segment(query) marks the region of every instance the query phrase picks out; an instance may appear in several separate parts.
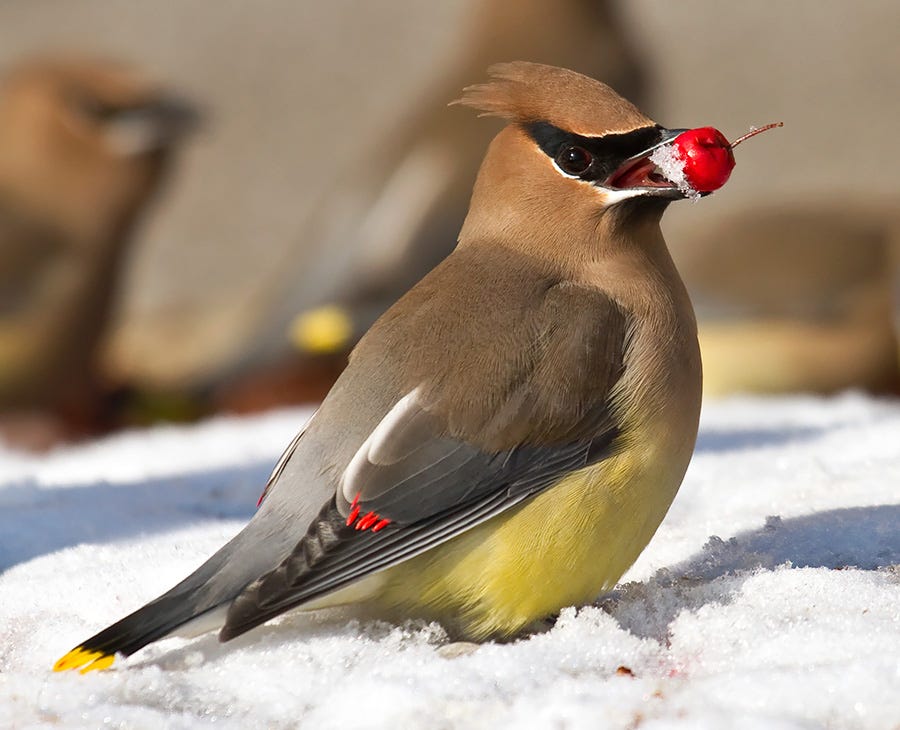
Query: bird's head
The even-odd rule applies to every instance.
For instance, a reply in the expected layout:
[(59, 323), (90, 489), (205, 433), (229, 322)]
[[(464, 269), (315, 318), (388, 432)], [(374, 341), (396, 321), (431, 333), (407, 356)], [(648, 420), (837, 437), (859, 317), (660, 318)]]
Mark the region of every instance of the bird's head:
[(511, 122), (492, 142), (479, 174), (461, 241), (472, 235), (482, 238), (541, 236), (543, 246), (552, 238), (568, 240), (622, 220), (633, 220), (635, 214), (655, 224), (668, 203), (686, 196), (649, 158), (654, 150), (685, 130), (669, 130), (655, 123), (607, 85), (572, 71), (536, 63), (516, 62), (491, 66), (491, 81), (466, 88), (458, 103), (478, 109), (483, 116), (499, 116)]
[(197, 114), (191, 105), (139, 71), (118, 61), (78, 57), (48, 57), (28, 60), (9, 73), (0, 90), (0, 186), (43, 214), (70, 219), (83, 210), (95, 220), (114, 219), (153, 191), (172, 151), (197, 121)]

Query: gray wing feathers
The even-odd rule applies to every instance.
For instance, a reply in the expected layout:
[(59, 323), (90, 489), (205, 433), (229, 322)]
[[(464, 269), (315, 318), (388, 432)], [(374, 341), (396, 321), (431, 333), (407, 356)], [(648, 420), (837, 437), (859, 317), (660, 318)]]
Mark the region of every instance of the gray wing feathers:
[[(357, 531), (347, 526), (334, 500), (326, 506), (303, 540), (278, 568), (249, 586), (232, 604), (221, 637), (227, 640), (282, 612), (337, 590), (363, 577), (401, 562), (432, 548), (520, 503), (554, 483), (560, 475), (585, 466), (591, 458), (598, 459), (612, 443), (615, 433), (608, 433), (603, 446), (589, 442), (556, 449), (532, 448), (505, 454), (470, 454), (464, 469), (476, 478), (467, 488), (473, 495), (455, 502), (446, 491), (439, 494), (449, 505), (436, 512), (436, 505), (418, 499), (414, 503), (422, 512), (433, 511), (409, 525), (392, 525), (381, 532)], [(454, 486), (464, 486), (467, 480), (456, 478)], [(454, 453), (473, 448), (462, 444)], [(395, 514), (382, 508), (379, 502), (379, 513)]]
[[(627, 315), (600, 293), (572, 285), (532, 287), (545, 295), (531, 307), (505, 309), (521, 319), (505, 323), (504, 338), (520, 333), (523, 339), (506, 352), (496, 349), (497, 342), (475, 340), (457, 347), (425, 342), (454, 328), (445, 320), (442, 328), (420, 333), (415, 351), (391, 342), (385, 330), (379, 342), (401, 359), (422, 351), (446, 353), (447, 361), (439, 366), (441, 387), (415, 379), (373, 427), (337, 478), (337, 491), (281, 565), (248, 586), (232, 604), (221, 638), (231, 638), (290, 608), (308, 602), (429, 549), (518, 504), (556, 483), (563, 475), (609, 456), (620, 433), (608, 399), (623, 371), (625, 341), (629, 322)], [(353, 360), (341, 395), (349, 400), (367, 380), (355, 365), (366, 360), (386, 366), (393, 361), (382, 351), (371, 351)], [(357, 505), (360, 515), (372, 513), (391, 522), (378, 532), (346, 525)], [(405, 365), (406, 374), (428, 371), (425, 361)], [(434, 297), (420, 306), (438, 307)], [(331, 424), (340, 420), (329, 414)]]

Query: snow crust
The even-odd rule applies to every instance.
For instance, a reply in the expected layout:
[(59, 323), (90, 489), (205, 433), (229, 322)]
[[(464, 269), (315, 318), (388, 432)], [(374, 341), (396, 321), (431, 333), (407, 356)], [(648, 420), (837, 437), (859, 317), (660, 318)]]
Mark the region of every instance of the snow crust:
[(670, 143), (659, 146), (652, 153), (649, 158), (660, 170), (665, 177), (674, 184), (685, 196), (694, 201), (699, 200), (701, 196), (699, 191), (693, 188), (686, 176), (685, 172), (686, 160), (675, 144)]
[(439, 625), (361, 622), (336, 614), (286, 616), (224, 646), (214, 636), (160, 641), (105, 672), (52, 674), (50, 667), (63, 652), (176, 583), (239, 529), (250, 515), (268, 472), (308, 413), (291, 410), (249, 419), (219, 419), (191, 428), (156, 428), (36, 457), (0, 452), (0, 728), (57, 728), (457, 728), (898, 728), (900, 714), (900, 404), (848, 395), (837, 398), (736, 399), (706, 404), (695, 457), (675, 503), (655, 538), (616, 590), (588, 608), (563, 610), (553, 629), (506, 645), (485, 644), (468, 653), (449, 647)]

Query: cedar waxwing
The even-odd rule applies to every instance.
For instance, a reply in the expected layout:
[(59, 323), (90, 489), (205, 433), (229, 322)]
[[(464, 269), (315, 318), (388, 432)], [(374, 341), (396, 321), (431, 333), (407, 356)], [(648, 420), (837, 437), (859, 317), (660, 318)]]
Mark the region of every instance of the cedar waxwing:
[(83, 643), (56, 663), (56, 670), (101, 668), (177, 630), (191, 634), (221, 626), (220, 640), (227, 641), (288, 610), (355, 604), (386, 618), (421, 617), (441, 621), (452, 635), (477, 641), (512, 637), (567, 605), (584, 604), (614, 585), (654, 534), (681, 483), (695, 443), (700, 408), (701, 370), (694, 315), (659, 228), (661, 214), (681, 193), (648, 159), (653, 149), (675, 137), (602, 83), (561, 68), (520, 62), (494, 66), (491, 82), (467, 88), (460, 103), (510, 121), (491, 143), (475, 184), (469, 211), (454, 251), (378, 320), (353, 351), (347, 369), (275, 467), (250, 524), (195, 572), (165, 594)]
[(191, 107), (132, 69), (111, 61), (84, 59), (45, 59), (27, 62), (11, 72), (0, 92), (0, 409), (19, 411), (52, 411), (66, 418), (89, 420), (100, 385), (97, 370), (98, 347), (111, 314), (123, 257), (138, 216), (158, 187), (174, 147), (195, 119)]
[(888, 206), (854, 206), (844, 199), (840, 204), (780, 206), (731, 216), (708, 226), (675, 250), (675, 258), (697, 308), (701, 343), (705, 365), (704, 391), (712, 396), (736, 392), (832, 392), (860, 386), (876, 392), (897, 392), (900, 387), (897, 340), (892, 319), (898, 271), (894, 262), (897, 233)]

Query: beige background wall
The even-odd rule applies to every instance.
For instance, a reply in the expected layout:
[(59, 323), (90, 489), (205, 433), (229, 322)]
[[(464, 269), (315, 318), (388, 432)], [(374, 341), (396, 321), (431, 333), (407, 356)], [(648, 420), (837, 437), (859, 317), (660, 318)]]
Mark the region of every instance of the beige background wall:
[[(146, 223), (131, 259), (114, 353), (123, 367), (152, 367), (150, 332), (161, 317), (175, 313), (183, 327), (170, 332), (173, 353), (189, 368), (199, 346), (227, 351), (253, 319), (246, 317), (253, 290), (270, 285), (287, 253), (302, 263), (304, 217), (318, 190), (367, 144), (396, 123), (438, 72), (463, 52), (475, 0), (351, 2), (218, 2), (194, 0), (143, 2), (17, 0), (0, 4), (0, 67), (27, 54), (56, 48), (83, 49), (129, 58), (175, 83), (209, 110), (208, 125), (187, 151), (177, 177)], [(675, 249), (695, 225), (743, 207), (781, 200), (897, 199), (900, 146), (896, 129), (900, 113), (900, 4), (887, 0), (852, 3), (835, 0), (741, 3), (712, 0), (633, 0), (619, 3), (627, 28), (649, 61), (651, 92), (646, 111), (668, 126), (715, 125), (733, 138), (753, 125), (782, 119), (786, 126), (741, 148), (731, 184), (714, 198), (673, 210), (665, 224)]]

